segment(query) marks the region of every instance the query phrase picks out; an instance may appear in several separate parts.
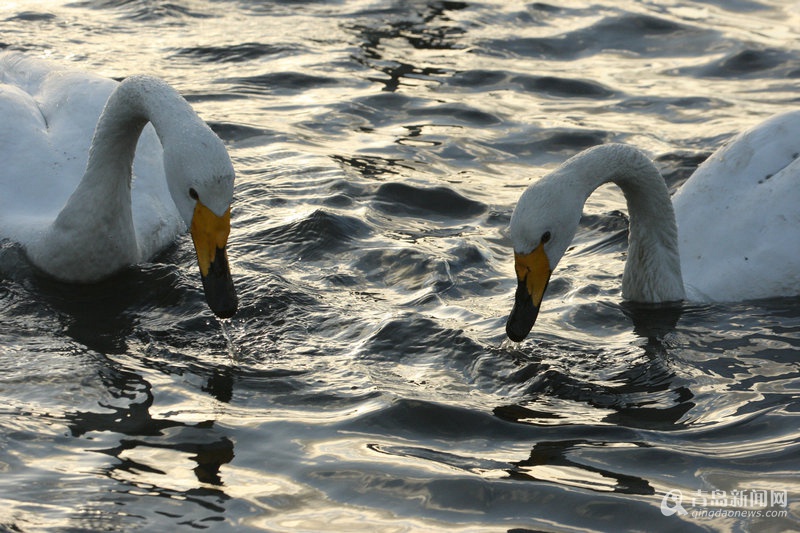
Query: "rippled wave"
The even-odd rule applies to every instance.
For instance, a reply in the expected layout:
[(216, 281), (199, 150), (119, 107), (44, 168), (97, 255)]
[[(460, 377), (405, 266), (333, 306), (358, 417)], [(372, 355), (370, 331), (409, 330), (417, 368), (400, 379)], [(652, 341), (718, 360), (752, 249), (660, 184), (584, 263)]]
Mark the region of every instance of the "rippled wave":
[[(503, 342), (515, 284), (507, 227), (512, 207), (526, 185), (577, 151), (606, 142), (630, 142), (650, 152), (673, 192), (725, 139), (771, 114), (797, 106), (800, 13), (787, 3), (769, 1), (650, 3), (604, 2), (533, 3), (430, 1), (375, 3), (103, 0), (53, 3), (17, 2), (0, 8), (0, 46), (76, 64), (117, 79), (144, 70), (175, 84), (227, 145), (238, 172), (230, 253), (241, 310), (231, 321), (219, 322), (206, 309), (190, 244), (183, 238), (153, 260), (93, 286), (66, 286), (40, 276), (14, 243), (0, 243), (0, 472), (0, 531), (192, 529), (290, 531), (623, 531), (790, 531), (798, 528), (800, 300), (792, 297), (745, 303), (656, 307), (623, 304), (619, 293), (629, 225), (623, 196), (613, 187), (600, 189), (588, 202), (576, 240), (553, 278), (533, 336), (520, 346)], [(787, 491), (787, 506), (767, 504), (760, 516), (664, 516), (663, 496), (677, 489), (690, 512), (694, 495), (715, 491)]]

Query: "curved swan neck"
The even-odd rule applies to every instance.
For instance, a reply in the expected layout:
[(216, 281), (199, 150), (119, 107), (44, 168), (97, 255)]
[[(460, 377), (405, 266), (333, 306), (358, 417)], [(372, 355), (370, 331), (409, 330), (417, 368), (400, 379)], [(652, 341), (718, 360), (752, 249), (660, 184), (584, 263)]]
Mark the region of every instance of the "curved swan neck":
[[(190, 105), (170, 86), (157, 78), (146, 76), (133, 76), (123, 80), (110, 96), (99, 119), (92, 140), (84, 181), (95, 178), (109, 182), (126, 183), (129, 189), (134, 156), (137, 143), (143, 129), (148, 122), (152, 123), (163, 145), (164, 139), (178, 137), (178, 132), (174, 130), (176, 126), (190, 124), (192, 120), (179, 120), (183, 117), (195, 117)], [(113, 177), (106, 174), (112, 172)]]
[(677, 227), (673, 208), (665, 182), (651, 160), (637, 149), (627, 145), (611, 144), (593, 148), (582, 153), (565, 163), (557, 172), (569, 180), (585, 201), (601, 184), (612, 182), (619, 186), (626, 199), (630, 219), (628, 256), (626, 262), (622, 286), (623, 297), (631, 301), (648, 302), (662, 302), (682, 300), (685, 296), (680, 265), (677, 237)]
[[(199, 121), (189, 105), (175, 90), (161, 80), (145, 76), (133, 76), (121, 82), (109, 97), (98, 121), (93, 137), (85, 172), (81, 181), (52, 225), (27, 251), (35, 264), (48, 265), (50, 275), (74, 281), (92, 281), (129, 264), (135, 264), (141, 260), (141, 253), (135, 232), (131, 201), (132, 167), (139, 137), (148, 121), (152, 123), (162, 143), (181, 138), (182, 131), (177, 131)], [(81, 249), (76, 249), (75, 242), (83, 243)]]

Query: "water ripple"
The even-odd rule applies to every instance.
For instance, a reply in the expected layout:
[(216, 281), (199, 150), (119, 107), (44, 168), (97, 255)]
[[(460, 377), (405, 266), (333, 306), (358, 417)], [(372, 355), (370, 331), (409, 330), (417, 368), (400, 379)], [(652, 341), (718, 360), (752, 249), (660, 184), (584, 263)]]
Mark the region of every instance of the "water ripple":
[[(624, 196), (614, 187), (600, 188), (585, 207), (576, 238), (553, 275), (535, 329), (521, 345), (502, 341), (517, 281), (507, 227), (514, 204), (527, 185), (581, 149), (613, 141), (633, 143), (651, 154), (673, 193), (709, 154), (737, 132), (797, 102), (799, 15), (788, 3), (751, 1), (655, 3), (615, 2), (526, 3), (440, 1), (378, 2), (83, 0), (76, 2), (12, 2), (0, 8), (1, 47), (24, 50), (120, 79), (137, 72), (155, 73), (174, 85), (227, 144), (237, 175), (228, 252), (241, 307), (235, 318), (219, 322), (206, 309), (190, 238), (100, 284), (69, 286), (45, 278), (32, 267), (20, 246), (0, 242), (0, 502), (0, 530), (152, 530), (191, 529), (291, 531), (626, 531), (792, 531), (797, 529), (800, 315), (797, 297), (731, 304), (643, 306), (621, 302), (620, 289), (629, 226)], [(663, 516), (662, 497), (678, 489), (690, 514), (693, 497), (715, 491), (787, 491), (787, 506), (767, 506), (776, 516)]]

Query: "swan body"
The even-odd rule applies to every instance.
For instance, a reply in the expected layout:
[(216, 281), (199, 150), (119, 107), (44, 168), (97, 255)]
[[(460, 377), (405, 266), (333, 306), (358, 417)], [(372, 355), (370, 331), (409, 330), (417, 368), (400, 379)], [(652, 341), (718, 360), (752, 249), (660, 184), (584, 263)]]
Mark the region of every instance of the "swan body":
[(220, 316), (230, 316), (236, 311), (236, 299), (227, 262), (226, 248), (235, 173), (224, 145), (177, 92), (161, 80), (147, 76), (131, 76), (121, 83), (14, 52), (0, 55), (0, 218), (0, 238), (20, 243), (33, 264), (46, 273), (63, 281), (89, 283), (105, 278), (124, 267), (148, 260), (191, 227), (208, 304)]
[(800, 111), (778, 115), (736, 137), (705, 161), (670, 200), (665, 182), (650, 159), (632, 146), (613, 144), (594, 147), (580, 153), (524, 191), (513, 213), (509, 228), (514, 251), (518, 283), (514, 307), (506, 325), (508, 337), (520, 342), (533, 327), (550, 275), (574, 238), (585, 201), (598, 186), (611, 181), (619, 186), (625, 195), (630, 217), (628, 252), (622, 282), (622, 297), (634, 302), (657, 303), (685, 300), (700, 301), (734, 301), (800, 294)]
[(678, 225), (681, 263), (688, 298), (693, 301), (737, 301), (800, 294), (800, 110), (775, 116), (734, 138), (703, 163), (672, 198)]

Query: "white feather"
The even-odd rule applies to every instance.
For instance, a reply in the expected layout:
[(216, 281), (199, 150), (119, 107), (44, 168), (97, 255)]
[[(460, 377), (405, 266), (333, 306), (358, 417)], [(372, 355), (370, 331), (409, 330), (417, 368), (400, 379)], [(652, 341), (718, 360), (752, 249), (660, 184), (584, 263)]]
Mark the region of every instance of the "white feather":
[(627, 200), (630, 217), (629, 249), (623, 279), (623, 296), (631, 301), (660, 302), (687, 299), (697, 301), (733, 301), (800, 294), (800, 137), (800, 111), (777, 116), (736, 137), (702, 164), (670, 201), (664, 181), (651, 161), (637, 149), (624, 145), (599, 146), (580, 153), (528, 188), (520, 198), (511, 219), (510, 232), (515, 251), (525, 254), (534, 248), (545, 231), (551, 232), (552, 238), (545, 248), (552, 270), (556, 267), (575, 234), (583, 205), (590, 194), (603, 183), (613, 182), (620, 186)]
[[(231, 203), (234, 171), (222, 142), (173, 89), (158, 79), (142, 76), (128, 78), (122, 83), (13, 52), (0, 55), (0, 238), (22, 243), (32, 261), (41, 269), (58, 278), (70, 281), (95, 281), (125, 266), (147, 260), (188, 229), (195, 201), (188, 192), (194, 187), (205, 205), (221, 216)], [(136, 155), (131, 169), (132, 150)]]

